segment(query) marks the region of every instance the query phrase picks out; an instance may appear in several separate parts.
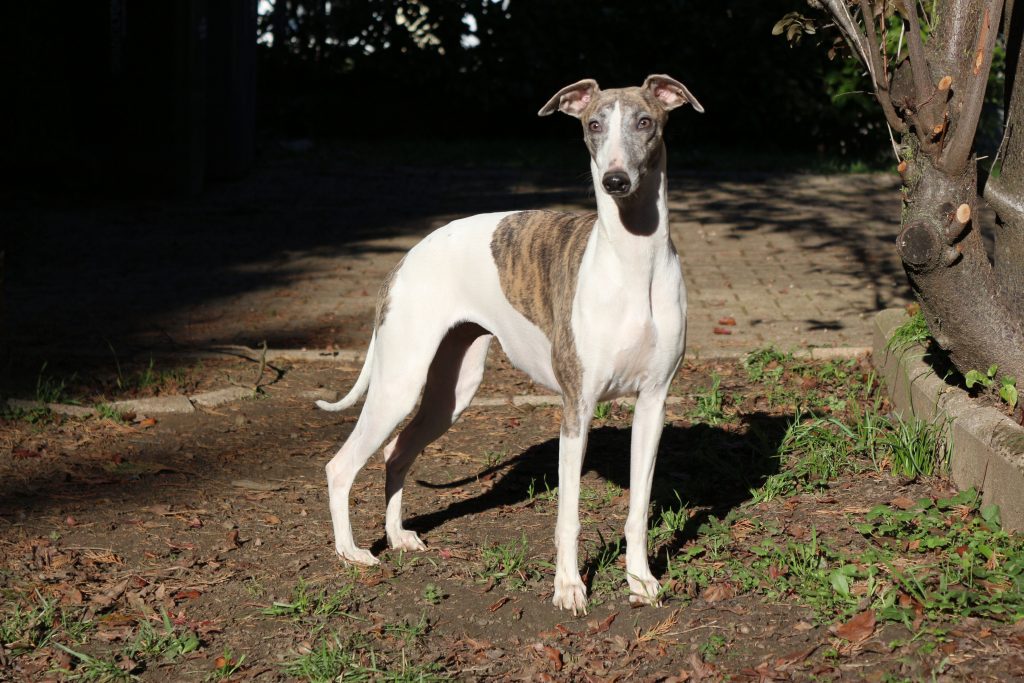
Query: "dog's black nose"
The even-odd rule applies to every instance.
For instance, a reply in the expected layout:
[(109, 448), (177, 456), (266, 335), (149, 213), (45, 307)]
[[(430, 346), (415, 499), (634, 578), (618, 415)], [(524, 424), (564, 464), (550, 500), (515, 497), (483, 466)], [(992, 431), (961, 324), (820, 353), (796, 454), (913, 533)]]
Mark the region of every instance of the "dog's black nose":
[(618, 195), (627, 193), (630, 189), (631, 183), (628, 175), (623, 172), (616, 171), (607, 173), (603, 176), (602, 185), (609, 194)]

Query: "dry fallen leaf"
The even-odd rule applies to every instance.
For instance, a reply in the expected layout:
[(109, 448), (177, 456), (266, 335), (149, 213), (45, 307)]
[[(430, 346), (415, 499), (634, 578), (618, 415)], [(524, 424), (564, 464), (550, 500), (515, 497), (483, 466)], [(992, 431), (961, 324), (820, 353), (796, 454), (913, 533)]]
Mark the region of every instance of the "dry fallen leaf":
[(713, 334), (718, 335), (732, 335), (732, 330), (728, 328), (724, 327), (713, 327)]
[(614, 612), (601, 621), (593, 620), (587, 623), (590, 627), (589, 634), (594, 635), (607, 631), (618, 615), (618, 612)]
[(900, 496), (900, 497), (895, 498), (889, 503), (893, 506), (898, 508), (902, 510), (908, 510), (916, 506), (916, 501), (913, 500), (907, 497)]
[(875, 614), (873, 610), (867, 610), (856, 615), (844, 624), (834, 626), (830, 629), (836, 635), (853, 643), (858, 643), (864, 641), (873, 634), (875, 628), (876, 622)]
[(499, 609), (506, 604), (511, 601), (511, 598), (507, 596), (504, 596), (489, 606), (488, 609), (489, 612), (495, 612)]
[(727, 316), (719, 319), (718, 322), (719, 325), (730, 326), (734, 326), (737, 324), (735, 318), (731, 316)]
[(540, 655), (552, 664), (555, 671), (560, 671), (563, 665), (561, 652), (555, 648), (538, 642), (534, 644), (533, 649)]
[(701, 681), (714, 676), (716, 667), (712, 664), (703, 661), (700, 655), (696, 653), (692, 653), (689, 658), (688, 663), (690, 667), (690, 676), (695, 681)]
[(701, 595), (705, 602), (712, 603), (735, 597), (736, 591), (734, 587), (728, 582), (716, 582), (703, 591)]

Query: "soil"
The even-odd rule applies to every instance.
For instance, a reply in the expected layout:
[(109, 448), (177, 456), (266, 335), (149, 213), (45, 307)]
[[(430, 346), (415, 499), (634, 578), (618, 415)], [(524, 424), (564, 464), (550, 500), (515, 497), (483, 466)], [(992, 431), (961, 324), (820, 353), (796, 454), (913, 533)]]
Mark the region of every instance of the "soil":
[[(5, 624), (46, 601), (58, 602), (65, 617), (35, 627), (36, 638), (0, 642), (0, 680), (83, 679), (98, 660), (143, 680), (291, 680), (303, 677), (295, 664), (334, 642), (349, 660), (343, 671), (353, 679), (417, 680), (448, 676), (463, 680), (1019, 680), (1024, 674), (1024, 633), (1019, 624), (955, 616), (919, 624), (880, 623), (859, 640), (838, 636), (837, 623), (791, 595), (770, 596), (756, 587), (674, 580), (670, 558), (682, 563), (711, 525), (733, 513), (725, 543), (734, 550), (826, 539), (831, 547), (857, 552), (869, 542), (854, 526), (876, 503), (949, 495), (950, 483), (934, 476), (905, 481), (865, 466), (807, 491), (754, 505), (750, 493), (779, 468), (772, 458), (798, 406), (770, 395), (735, 362), (684, 366), (672, 391), (683, 400), (670, 405), (655, 480), (653, 511), (682, 507), (688, 518), (652, 549), (652, 569), (667, 587), (662, 606), (631, 608), (621, 578), (621, 531), (628, 503), (629, 409), (615, 405), (593, 425), (583, 479), (581, 558), (591, 597), (590, 614), (574, 617), (551, 606), (559, 411), (551, 407), (474, 407), (414, 463), (405, 491), (405, 520), (429, 547), (423, 554), (388, 551), (383, 531), (383, 463), (371, 459), (352, 491), (355, 539), (381, 557), (379, 568), (353, 568), (334, 555), (323, 467), (353, 427), (357, 412), (330, 414), (314, 409), (309, 397), (348, 389), (359, 368), (335, 364), (283, 364), (258, 398), (184, 416), (136, 417), (130, 423), (50, 417), (41, 420), (9, 419), (0, 423), (0, 566)], [(195, 633), (198, 646), (177, 656), (143, 655), (130, 647), (146, 624), (161, 632)], [(482, 397), (533, 393), (536, 389), (497, 358), (479, 393)], [(837, 415), (878, 398), (868, 390), (842, 397), (843, 387), (793, 373), (794, 387), (847, 401), (832, 407)], [(698, 403), (718, 377), (723, 420), (698, 420)], [(207, 365), (190, 369), (198, 388), (225, 369)], [(868, 367), (846, 366), (862, 380)], [(518, 549), (521, 562), (500, 561)], [(91, 624), (74, 632), (74, 618)]]

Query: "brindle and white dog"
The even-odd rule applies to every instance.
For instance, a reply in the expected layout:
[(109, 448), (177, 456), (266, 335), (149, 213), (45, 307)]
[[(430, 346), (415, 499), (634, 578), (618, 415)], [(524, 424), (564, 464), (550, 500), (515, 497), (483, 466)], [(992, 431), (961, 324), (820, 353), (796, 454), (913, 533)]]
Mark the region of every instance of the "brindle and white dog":
[(665, 75), (651, 75), (641, 87), (601, 90), (593, 79), (582, 80), (559, 91), (538, 113), (543, 117), (558, 110), (582, 120), (597, 199), (597, 216), (538, 211), (484, 214), (455, 221), (431, 233), (408, 253), (386, 280), (380, 292), (375, 327), (364, 366), (352, 391), (338, 403), (317, 402), (324, 410), (344, 410), (367, 391), (366, 402), (351, 435), (326, 468), (337, 554), (353, 563), (374, 564), (377, 558), (355, 544), (349, 518), (349, 493), (357, 472), (423, 396), (414, 419), (384, 449), (386, 468), (386, 534), (393, 549), (420, 550), (426, 548), (415, 532), (403, 528), (401, 510), (403, 482), (410, 465), (425, 446), (443, 434), (469, 405), (481, 381), (489, 342), (495, 336), (512, 362), (537, 382), (559, 392), (564, 400), (560, 440), (554, 605), (577, 612), (586, 612), (586, 590), (577, 566), (580, 478), (590, 420), (597, 402), (625, 396), (637, 397), (631, 435), (630, 500), (625, 530), (628, 580), (632, 601), (657, 602), (660, 588), (647, 563), (647, 517), (656, 453), (663, 426), (665, 396), (685, 350), (686, 297), (680, 262), (669, 233), (663, 133), (669, 111), (689, 102), (700, 113), (704, 109), (683, 84)]

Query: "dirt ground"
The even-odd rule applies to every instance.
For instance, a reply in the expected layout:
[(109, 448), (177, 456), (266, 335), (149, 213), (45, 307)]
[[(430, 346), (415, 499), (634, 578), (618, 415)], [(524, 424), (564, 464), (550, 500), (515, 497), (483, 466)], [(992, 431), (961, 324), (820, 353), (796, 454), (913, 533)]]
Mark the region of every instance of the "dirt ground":
[[(865, 362), (809, 363), (783, 359), (752, 368), (739, 363), (689, 363), (679, 372), (662, 441), (652, 505), (651, 566), (665, 588), (661, 606), (630, 608), (625, 589), (622, 531), (628, 500), (629, 407), (604, 405), (594, 423), (583, 480), (581, 562), (591, 601), (589, 615), (575, 617), (551, 607), (559, 409), (510, 405), (473, 408), (415, 462), (407, 483), (404, 518), (429, 546), (424, 554), (388, 551), (383, 531), (383, 463), (372, 459), (353, 488), (355, 538), (382, 558), (377, 568), (346, 567), (334, 555), (323, 467), (351, 429), (358, 413), (327, 414), (312, 407), (310, 397), (347, 389), (359, 368), (335, 364), (282, 364), (253, 399), (184, 416), (130, 415), (122, 421), (8, 413), (0, 425), (0, 680), (511, 680), (648, 681), (757, 680), (1020, 680), (1024, 675), (1021, 541), (997, 531), (990, 515), (935, 476), (908, 477), (853, 451), (826, 476), (793, 450), (793, 424), (817, 414), (839, 445), (849, 441), (838, 425), (864, 424), (865, 410), (887, 411)], [(252, 365), (227, 361), (165, 371), (203, 387), (227, 376), (250, 381)], [(499, 360), (488, 371), (480, 396), (530, 394), (534, 388)], [(947, 586), (933, 572), (954, 557), (973, 557), (975, 541), (990, 550), (974, 577)], [(928, 550), (921, 545), (956, 534), (963, 547)], [(98, 395), (111, 393), (111, 381), (85, 371)], [(919, 538), (930, 519), (942, 532)], [(900, 514), (917, 514), (897, 532)]]

